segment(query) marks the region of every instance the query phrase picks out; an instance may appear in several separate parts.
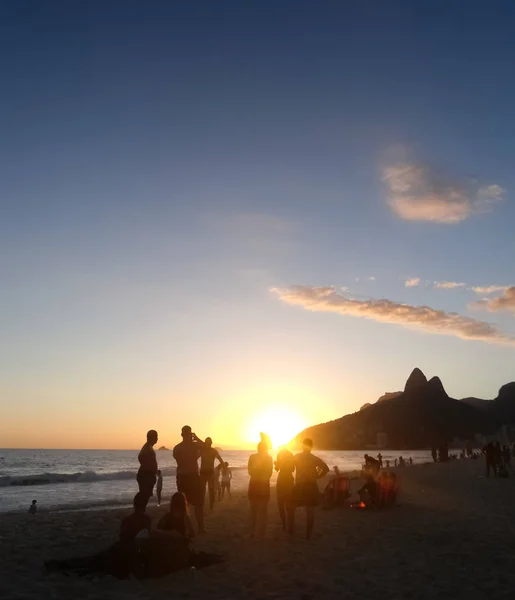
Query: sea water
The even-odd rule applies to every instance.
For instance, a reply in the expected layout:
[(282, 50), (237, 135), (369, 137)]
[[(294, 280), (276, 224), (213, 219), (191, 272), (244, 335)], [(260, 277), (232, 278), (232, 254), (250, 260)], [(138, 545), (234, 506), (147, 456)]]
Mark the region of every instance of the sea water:
[[(62, 450), (0, 449), (0, 512), (26, 512), (33, 499), (37, 500), (38, 510), (64, 510), (124, 506), (130, 505), (134, 495), (138, 490), (136, 475), (138, 469), (137, 450)], [(331, 467), (336, 466), (342, 471), (351, 471), (362, 468), (364, 451), (333, 451), (329, 452), (314, 452)], [(248, 484), (247, 464), (251, 451), (221, 451), (222, 458), (228, 462), (233, 472), (233, 489), (244, 489)], [(171, 451), (156, 451), (159, 466), (163, 476), (163, 501), (167, 500), (176, 489), (175, 477), (176, 467)], [(390, 460), (392, 465), (401, 453), (406, 461), (410, 456), (415, 464), (431, 461), (430, 451), (393, 451), (383, 450), (383, 461)], [(155, 495), (149, 502), (156, 503)]]

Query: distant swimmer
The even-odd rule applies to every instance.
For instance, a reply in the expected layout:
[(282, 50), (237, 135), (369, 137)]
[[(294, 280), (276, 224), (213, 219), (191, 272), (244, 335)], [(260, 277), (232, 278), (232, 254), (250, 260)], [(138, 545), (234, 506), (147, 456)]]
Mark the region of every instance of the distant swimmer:
[(31, 514), (36, 514), (37, 512), (37, 501), (35, 500), (33, 500), (28, 510), (28, 513)]
[(156, 455), (153, 446), (158, 442), (158, 433), (154, 430), (149, 430), (147, 433), (147, 441), (143, 446), (138, 456), (138, 458), (140, 465), (137, 476), (137, 480), (139, 487), (139, 492), (148, 500), (153, 494), (153, 489), (156, 482), (158, 469)]
[(173, 450), (173, 455), (177, 463), (177, 490), (185, 495), (187, 502), (195, 507), (195, 516), (197, 523), (199, 533), (204, 533), (204, 518), (203, 505), (204, 499), (201, 486), (198, 464), (198, 460), (205, 447), (205, 443), (203, 442), (194, 434), (189, 426), (184, 426), (181, 431), (183, 441), (176, 445)]
[(229, 462), (224, 462), (222, 466), (221, 473), (221, 499), (223, 499), (226, 491), (230, 499), (231, 497), (231, 489), (232, 471), (229, 466)]
[(158, 507), (161, 503), (162, 492), (163, 484), (163, 479), (162, 475), (161, 470), (157, 470), (157, 483), (156, 487), (157, 501)]
[(278, 454), (275, 463), (275, 468), (278, 473), (276, 488), (276, 494), (278, 507), (283, 529), (291, 534), (293, 533), (294, 517), (294, 477), (295, 463), (293, 453), (284, 447)]
[(295, 486), (295, 505), (299, 507), (305, 507), (306, 511), (306, 538), (310, 539), (313, 531), (315, 514), (314, 509), (318, 504), (320, 495), (317, 480), (322, 478), (329, 472), (329, 468), (326, 463), (319, 458), (312, 454), (313, 441), (307, 437), (303, 442), (303, 451), (295, 455), (295, 467), (296, 471)]
[(264, 434), (261, 434), (262, 441), (258, 444), (257, 453), (250, 456), (248, 463), (248, 472), (250, 476), (248, 491), (248, 498), (250, 506), (251, 516), (251, 537), (255, 536), (257, 531), (259, 536), (264, 537), (266, 533), (268, 505), (270, 497), (270, 480), (273, 470), (273, 462), (272, 458), (268, 453), (269, 446), (266, 440), (264, 440)]
[(212, 511), (214, 506), (217, 491), (215, 465), (214, 467), (215, 460), (218, 460), (220, 465), (223, 465), (223, 461), (218, 451), (212, 445), (212, 439), (208, 436), (205, 441), (205, 446), (201, 450), (200, 459), (201, 457), (200, 470), (200, 480), (203, 498), (205, 498), (206, 486), (208, 490), (210, 511)]

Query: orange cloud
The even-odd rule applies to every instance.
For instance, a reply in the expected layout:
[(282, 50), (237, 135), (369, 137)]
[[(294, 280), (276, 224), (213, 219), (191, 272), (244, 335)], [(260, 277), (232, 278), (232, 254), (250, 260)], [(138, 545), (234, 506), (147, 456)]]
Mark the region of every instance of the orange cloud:
[(505, 190), (497, 184), (482, 186), (473, 181), (463, 184), (444, 180), (427, 167), (405, 163), (385, 168), (383, 172), (383, 178), (389, 190), (389, 203), (391, 207), (398, 216), (406, 220), (419, 221), (429, 221), (450, 224), (458, 223), (477, 213), (488, 212), (493, 204), (501, 200)]
[(465, 287), (466, 284), (464, 283), (448, 281), (437, 281), (435, 282), (434, 283), (434, 287), (438, 289), (452, 289)]
[(507, 288), (501, 296), (487, 300), (483, 300), (474, 304), (473, 306), (485, 308), (491, 312), (509, 311), (515, 313), (515, 285)]
[(416, 287), (420, 285), (420, 283), (421, 279), (417, 277), (413, 278), (411, 278), (406, 280), (405, 283), (405, 287)]
[(318, 312), (333, 312), (339, 314), (370, 319), (380, 322), (394, 324), (409, 328), (415, 328), (429, 333), (454, 336), (464, 339), (503, 344), (515, 345), (515, 338), (506, 335), (492, 324), (463, 316), (456, 313), (449, 313), (426, 306), (413, 306), (399, 303), (386, 299), (354, 300), (337, 291), (332, 287), (294, 286), (284, 289), (272, 289), (282, 301), (288, 304), (300, 306), (307, 310)]

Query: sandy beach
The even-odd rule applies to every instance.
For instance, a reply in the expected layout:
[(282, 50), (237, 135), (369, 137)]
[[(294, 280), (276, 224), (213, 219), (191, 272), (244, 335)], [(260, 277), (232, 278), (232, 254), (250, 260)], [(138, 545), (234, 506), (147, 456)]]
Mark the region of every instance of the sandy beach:
[[(69, 598), (80, 599), (214, 598), (218, 599), (255, 598), (292, 598), (305, 600), (319, 598), (507, 598), (515, 588), (515, 571), (513, 567), (515, 523), (515, 479), (485, 479), (483, 460), (470, 460), (438, 465), (422, 465), (404, 469), (400, 474), (402, 487), (399, 506), (389, 511), (375, 512), (348, 509), (318, 510), (314, 537), (309, 543), (304, 538), (304, 514), (298, 510), (297, 535), (291, 540), (280, 529), (275, 503), (271, 501), (268, 540), (254, 541), (247, 537), (248, 506), (245, 494), (234, 495), (233, 499), (217, 506), (214, 513), (207, 518), (208, 535), (195, 540), (195, 548), (221, 553), (226, 557), (226, 563), (200, 571), (181, 572), (161, 579), (140, 582), (136, 580), (119, 581), (109, 577), (94, 580), (44, 573), (43, 560), (81, 556), (99, 551), (116, 539), (120, 519), (128, 510), (114, 510), (26, 515), (4, 515), (0, 517), (0, 597), (4, 599)], [(154, 520), (167, 508), (149, 510)]]

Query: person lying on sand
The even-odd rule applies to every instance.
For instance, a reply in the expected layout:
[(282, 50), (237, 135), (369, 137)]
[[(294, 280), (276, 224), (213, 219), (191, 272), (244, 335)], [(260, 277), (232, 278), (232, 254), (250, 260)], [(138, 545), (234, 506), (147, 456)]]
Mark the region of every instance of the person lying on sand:
[[(97, 576), (112, 575), (120, 579), (126, 579), (132, 576), (141, 579), (161, 577), (177, 571), (193, 567), (203, 568), (223, 561), (223, 556), (201, 552), (197, 553), (192, 548), (187, 537), (187, 526), (184, 497), (180, 494), (174, 494), (179, 497), (173, 501), (173, 510), (160, 521), (158, 533), (145, 538), (137, 537), (144, 528), (150, 532), (150, 518), (145, 513), (145, 496), (137, 494), (134, 500), (134, 513), (123, 519), (120, 531), (120, 540), (107, 549), (91, 556), (61, 560), (51, 560), (44, 563), (47, 571), (60, 571), (66, 573), (73, 573), (80, 576)], [(178, 536), (168, 535), (173, 531), (178, 531)]]

